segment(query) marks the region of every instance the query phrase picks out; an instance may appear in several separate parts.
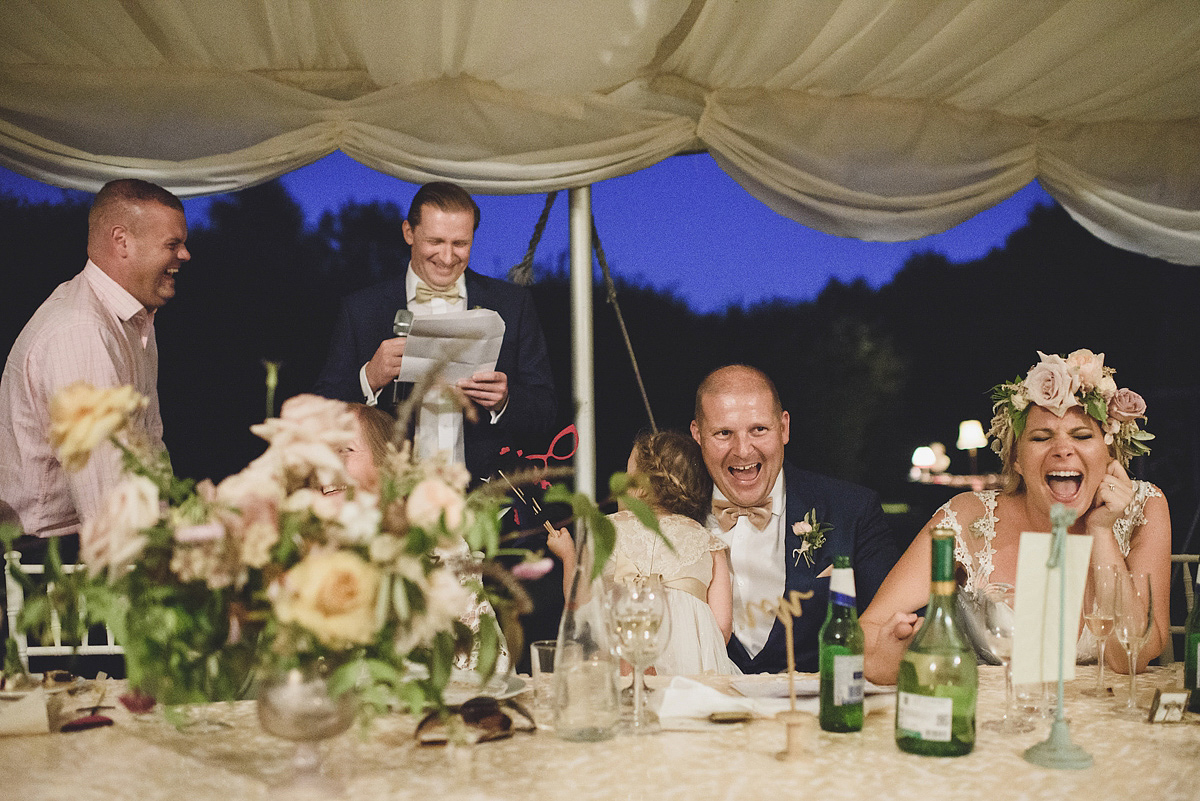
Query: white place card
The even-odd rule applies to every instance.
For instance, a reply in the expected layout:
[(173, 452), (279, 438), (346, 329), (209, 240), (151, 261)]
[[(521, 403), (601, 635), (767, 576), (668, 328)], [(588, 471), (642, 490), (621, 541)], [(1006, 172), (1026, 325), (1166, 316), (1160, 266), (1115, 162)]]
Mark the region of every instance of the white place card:
[(1016, 585), (1015, 628), (1011, 666), (1013, 684), (1024, 684), (1057, 681), (1059, 668), (1061, 579), (1065, 568), (1066, 585), (1064, 622), (1066, 630), (1062, 640), (1063, 680), (1069, 680), (1075, 677), (1076, 650), (1084, 591), (1086, 586), (1092, 539), (1085, 535), (1070, 535), (1066, 537), (1065, 558), (1063, 564), (1053, 569), (1047, 567), (1052, 539), (1050, 533), (1024, 532), (1020, 536)]

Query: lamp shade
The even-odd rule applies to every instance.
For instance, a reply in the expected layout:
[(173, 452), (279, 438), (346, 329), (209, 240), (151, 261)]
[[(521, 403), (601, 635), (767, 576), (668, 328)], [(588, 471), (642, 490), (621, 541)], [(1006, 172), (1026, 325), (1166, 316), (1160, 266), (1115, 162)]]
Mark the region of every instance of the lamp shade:
[(966, 450), (986, 447), (987, 441), (980, 420), (965, 420), (960, 423), (957, 445), (957, 449)]
[(927, 446), (920, 446), (913, 451), (912, 458), (912, 465), (917, 468), (926, 469), (932, 468), (936, 461), (936, 455), (931, 447)]

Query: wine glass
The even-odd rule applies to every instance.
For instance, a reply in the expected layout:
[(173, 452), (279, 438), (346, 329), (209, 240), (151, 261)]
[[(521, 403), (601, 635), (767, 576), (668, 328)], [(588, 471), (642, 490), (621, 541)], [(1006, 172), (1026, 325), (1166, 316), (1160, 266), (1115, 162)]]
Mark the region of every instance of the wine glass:
[(1127, 654), (1129, 667), (1129, 697), (1125, 706), (1126, 713), (1140, 714), (1137, 703), (1137, 659), (1142, 646), (1149, 636), (1153, 618), (1153, 600), (1149, 574), (1120, 572), (1117, 578), (1117, 600), (1114, 629), (1118, 640)]
[(635, 734), (648, 733), (656, 729), (645, 712), (644, 685), (638, 678), (652, 663), (666, 645), (670, 634), (670, 622), (665, 589), (657, 576), (639, 576), (615, 582), (611, 590), (608, 616), (617, 654), (632, 665), (633, 673), (634, 703), (633, 716), (628, 728)]
[(1011, 670), (1011, 658), (1014, 634), (1015, 617), (1014, 613), (1015, 589), (1011, 583), (989, 583), (976, 593), (976, 613), (980, 631), (993, 655), (1001, 662), (1005, 675), (1005, 701), (1004, 712), (1000, 718), (984, 722), (981, 726), (987, 730), (1003, 734), (1030, 732), (1034, 726), (1032, 720), (1015, 715), (1014, 693)]
[(1104, 681), (1105, 655), (1107, 641), (1113, 632), (1116, 606), (1117, 570), (1111, 565), (1098, 565), (1093, 567), (1092, 578), (1092, 602), (1083, 619), (1088, 630), (1096, 639), (1098, 650), (1098, 659), (1097, 680), (1095, 688), (1082, 690), (1080, 694), (1092, 697), (1105, 697), (1111, 694)]
[(292, 775), (275, 788), (276, 795), (284, 797), (314, 793), (336, 798), (344, 789), (339, 781), (321, 774), (322, 756), (320, 742), (346, 731), (353, 723), (357, 709), (357, 698), (352, 690), (333, 697), (328, 682), (328, 669), (323, 660), (305, 660), (299, 665), (267, 676), (260, 685), (257, 697), (257, 712), (261, 727), (270, 734), (296, 743), (292, 766)]

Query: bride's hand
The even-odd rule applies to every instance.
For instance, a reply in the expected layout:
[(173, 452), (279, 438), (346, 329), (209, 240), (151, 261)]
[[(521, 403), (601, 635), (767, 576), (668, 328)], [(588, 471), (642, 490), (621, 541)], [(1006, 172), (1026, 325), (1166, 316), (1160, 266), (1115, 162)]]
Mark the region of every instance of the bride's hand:
[(1111, 532), (1113, 524), (1123, 515), (1133, 498), (1133, 481), (1118, 461), (1114, 460), (1108, 466), (1106, 473), (1096, 491), (1092, 505), (1085, 517), (1086, 530), (1091, 533)]

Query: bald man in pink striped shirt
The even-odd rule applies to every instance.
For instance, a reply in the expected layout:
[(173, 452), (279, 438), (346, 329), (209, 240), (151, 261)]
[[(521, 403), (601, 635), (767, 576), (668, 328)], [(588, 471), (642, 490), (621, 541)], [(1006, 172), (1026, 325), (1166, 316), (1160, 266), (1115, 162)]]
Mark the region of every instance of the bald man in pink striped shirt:
[(152, 447), (163, 447), (157, 388), (158, 361), (153, 322), (157, 310), (175, 295), (175, 275), (190, 255), (186, 247), (187, 226), (181, 201), (160, 186), (136, 179), (121, 179), (107, 183), (97, 194), (89, 213), (87, 264), (76, 277), (58, 286), (27, 323), (9, 353), (0, 383), (0, 508), (11, 507), (26, 535), (49, 537), (77, 533), (82, 522), (96, 513), (103, 498), (120, 478), (120, 456), (110, 444), (100, 445), (84, 470), (65, 472), (49, 442), (49, 402), (58, 390), (79, 380), (102, 388), (130, 384), (150, 400), (131, 422), (134, 435), (144, 437)]

